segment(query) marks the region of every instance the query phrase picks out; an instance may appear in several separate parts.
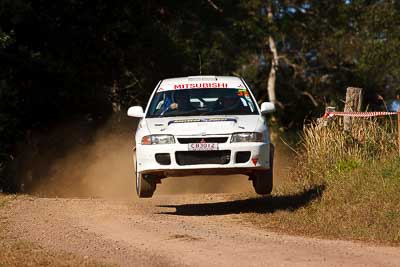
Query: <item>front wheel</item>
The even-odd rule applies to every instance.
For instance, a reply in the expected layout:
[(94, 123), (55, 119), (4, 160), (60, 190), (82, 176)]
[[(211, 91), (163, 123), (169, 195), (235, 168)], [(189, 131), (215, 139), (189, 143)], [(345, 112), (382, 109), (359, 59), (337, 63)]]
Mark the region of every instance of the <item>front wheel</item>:
[(150, 175), (143, 174), (139, 173), (136, 173), (136, 191), (139, 198), (151, 198), (156, 188), (156, 182), (152, 179)]
[(137, 165), (136, 154), (134, 154), (134, 158), (136, 181), (136, 191), (139, 198), (151, 198), (156, 189), (156, 181), (148, 174), (143, 174), (137, 171)]
[(257, 194), (264, 195), (269, 194), (272, 192), (273, 184), (273, 175), (271, 170), (268, 170), (264, 171), (258, 171), (251, 176), (253, 186)]
[(274, 148), (275, 147), (271, 146), (270, 157), (270, 169), (268, 170), (256, 171), (255, 174), (254, 172), (250, 178), (252, 181), (253, 186), (257, 194), (264, 195), (269, 194), (272, 192), (273, 186), (273, 164), (274, 152)]

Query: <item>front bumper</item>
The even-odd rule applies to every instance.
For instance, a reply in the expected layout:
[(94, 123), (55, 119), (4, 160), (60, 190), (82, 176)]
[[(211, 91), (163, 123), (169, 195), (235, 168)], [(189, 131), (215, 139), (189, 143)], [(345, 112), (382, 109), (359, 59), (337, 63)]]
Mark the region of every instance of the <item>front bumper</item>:
[[(259, 142), (237, 143), (231, 143), (227, 142), (218, 144), (218, 149), (214, 152), (222, 151), (226, 151), (227, 156), (224, 163), (216, 164), (212, 164), (204, 163), (203, 159), (201, 163), (194, 164), (186, 163), (182, 166), (182, 159), (179, 159), (179, 152), (188, 152), (188, 144), (184, 144), (152, 145), (145, 145), (137, 144), (136, 149), (137, 171), (144, 173), (156, 173), (162, 176), (180, 176), (198, 174), (247, 174), (257, 170), (265, 170), (270, 169), (270, 156), (271, 144)], [(170, 164), (160, 164), (156, 159), (156, 154), (169, 154), (170, 160)], [(237, 152), (249, 152), (250, 155), (247, 161), (242, 163), (237, 163)], [(193, 151), (191, 156), (196, 156), (197, 151)], [(212, 155), (213, 151), (207, 151), (208, 155)]]

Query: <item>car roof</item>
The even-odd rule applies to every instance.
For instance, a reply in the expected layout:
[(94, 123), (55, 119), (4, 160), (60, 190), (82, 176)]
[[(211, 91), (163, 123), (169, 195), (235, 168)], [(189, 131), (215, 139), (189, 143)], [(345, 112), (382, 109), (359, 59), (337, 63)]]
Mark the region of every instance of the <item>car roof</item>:
[(244, 83), (241, 78), (232, 76), (187, 76), (189, 77), (170, 78), (162, 80), (159, 86), (158, 91), (163, 91), (183, 89), (202, 88), (226, 88), (245, 89), (246, 87)]

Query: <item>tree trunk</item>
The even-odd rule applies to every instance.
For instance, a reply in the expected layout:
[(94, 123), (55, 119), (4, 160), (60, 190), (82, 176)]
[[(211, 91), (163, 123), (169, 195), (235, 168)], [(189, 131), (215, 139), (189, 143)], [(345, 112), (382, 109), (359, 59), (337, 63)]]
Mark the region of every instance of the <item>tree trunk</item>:
[(121, 110), (121, 105), (118, 100), (119, 99), (118, 92), (119, 88), (118, 81), (116, 80), (113, 81), (113, 86), (111, 87), (111, 91), (112, 107), (113, 113), (119, 113)]
[[(272, 54), (271, 65), (271, 67), (267, 83), (267, 86), (269, 101), (276, 103), (277, 102), (276, 95), (276, 89), (275, 91), (276, 83), (276, 72), (278, 65), (278, 54), (275, 41), (272, 35), (271, 34), (268, 38), (267, 44)], [(273, 22), (273, 17), (272, 8), (270, 4), (267, 9), (268, 21), (271, 25)]]

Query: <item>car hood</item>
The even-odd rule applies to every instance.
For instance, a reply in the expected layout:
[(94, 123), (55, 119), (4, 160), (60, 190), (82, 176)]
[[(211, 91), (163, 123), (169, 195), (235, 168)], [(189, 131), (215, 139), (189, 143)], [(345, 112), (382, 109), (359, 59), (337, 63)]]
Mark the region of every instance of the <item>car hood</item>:
[(142, 127), (147, 127), (151, 135), (152, 134), (161, 134), (184, 135), (210, 135), (229, 134), (235, 132), (254, 132), (261, 119), (260, 115), (243, 115), (241, 116), (213, 116), (179, 117), (157, 118), (148, 118), (143, 121), (145, 125)]

